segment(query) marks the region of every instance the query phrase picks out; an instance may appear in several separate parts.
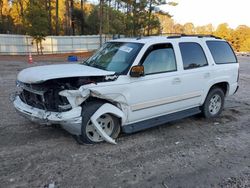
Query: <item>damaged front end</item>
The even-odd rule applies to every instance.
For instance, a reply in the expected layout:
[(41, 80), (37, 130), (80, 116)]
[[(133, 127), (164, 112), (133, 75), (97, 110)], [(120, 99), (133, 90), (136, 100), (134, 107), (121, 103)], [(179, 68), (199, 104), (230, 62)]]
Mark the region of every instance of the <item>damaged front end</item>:
[(19, 89), (19, 96), (20, 98), (24, 103), (29, 105), (35, 108), (41, 109), (46, 111), (57, 112), (62, 112), (70, 110), (76, 106), (74, 106), (70, 105), (70, 104), (66, 97), (59, 94), (61, 91), (66, 90), (77, 90), (83, 85), (85, 85), (93, 83), (101, 82), (103, 80), (99, 77), (94, 77), (92, 78), (62, 78), (58, 79), (50, 80), (40, 83), (25, 83), (18, 81), (17, 82), (17, 86)]
[[(34, 122), (41, 124), (49, 125), (56, 124), (60, 124), (63, 128), (69, 132), (74, 135), (81, 135), (82, 112), (82, 108), (81, 104), (88, 98), (91, 96), (91, 90), (88, 88), (101, 82), (106, 82), (115, 80), (118, 77), (115, 75), (113, 76), (100, 76), (67, 78), (63, 78), (50, 80), (40, 83), (29, 83), (29, 84), (18, 81), (17, 82), (18, 91), (14, 98), (13, 102), (16, 109), (24, 116)], [(98, 131), (103, 138), (105, 140), (111, 143), (116, 143), (111, 139), (105, 133)], [(85, 86), (89, 86), (86, 89)], [(97, 129), (99, 128), (97, 125)]]

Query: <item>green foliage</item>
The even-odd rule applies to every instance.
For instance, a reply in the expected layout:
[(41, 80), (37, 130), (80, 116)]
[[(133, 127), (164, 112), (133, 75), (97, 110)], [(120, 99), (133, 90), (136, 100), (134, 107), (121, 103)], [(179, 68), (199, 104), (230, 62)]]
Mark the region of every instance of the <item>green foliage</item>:
[(97, 6), (95, 7), (94, 7), (87, 19), (87, 29), (86, 34), (98, 34), (99, 30), (99, 20), (98, 16), (99, 14), (99, 10)]
[(85, 25), (86, 23), (85, 19), (85, 15), (84, 12), (81, 11), (81, 9), (75, 8), (74, 8), (72, 13), (73, 21), (74, 19), (76, 33), (80, 33), (82, 32), (81, 29), (81, 24)]
[(39, 1), (44, 2), (41, 0), (30, 0), (29, 7), (25, 16), (26, 19), (27, 29), (28, 34), (34, 37), (41, 37), (39, 38), (45, 37), (48, 33), (48, 20), (47, 18), (48, 16), (44, 6), (43, 7), (41, 3), (39, 3)]
[(109, 34), (125, 34), (125, 25), (124, 23), (125, 19), (126, 19), (124, 14), (119, 11), (115, 10), (111, 8), (108, 8), (107, 10), (109, 13), (109, 20), (112, 20), (108, 22), (110, 23), (109, 24), (105, 24), (104, 27), (104, 33)]
[[(152, 34), (158, 34), (161, 30), (160, 20), (156, 14), (155, 6), (162, 4), (168, 4), (175, 7), (176, 3), (157, 0), (149, 0), (151, 1), (143, 0), (138, 1), (132, 0), (102, 0), (101, 9), (99, 5), (94, 5), (83, 0), (0, 0), (0, 33), (29, 34), (39, 40), (48, 34), (53, 35), (59, 35), (99, 34), (100, 30), (100, 22), (102, 22), (101, 32), (107, 34), (123, 34), (129, 36), (134, 36)], [(168, 14), (161, 12), (158, 10), (159, 14)]]
[(48, 17), (44, 4), (41, 2), (45, 2), (42, 0), (30, 0), (28, 8), (26, 14), (25, 13), (25, 18), (27, 30), (27, 34), (28, 34), (33, 37), (33, 38), (37, 45), (37, 51), (39, 54), (39, 46), (38, 46), (40, 43), (40, 51), (42, 54), (42, 48), (41, 43), (47, 35), (48, 33)]
[(12, 18), (8, 15), (6, 15), (8, 16), (4, 15), (0, 17), (0, 33), (5, 33), (3, 32), (7, 33), (11, 33), (11, 32), (13, 28), (12, 29), (13, 22)]

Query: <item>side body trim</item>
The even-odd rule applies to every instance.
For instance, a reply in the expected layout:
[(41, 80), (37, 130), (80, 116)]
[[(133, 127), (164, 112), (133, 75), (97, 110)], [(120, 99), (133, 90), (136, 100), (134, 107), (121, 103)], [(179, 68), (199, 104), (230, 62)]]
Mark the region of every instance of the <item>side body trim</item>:
[(162, 105), (176, 102), (193, 98), (200, 97), (202, 94), (202, 92), (198, 91), (199, 92), (195, 92), (179, 96), (167, 97), (168, 98), (159, 99), (147, 102), (141, 103), (136, 104), (131, 106), (131, 110), (134, 111), (136, 111), (144, 109), (153, 107)]
[(123, 132), (128, 133), (132, 133), (136, 132), (153, 127), (158, 126), (165, 123), (176, 120), (191, 116), (197, 114), (201, 112), (200, 108), (199, 107), (195, 107), (189, 109), (173, 113), (154, 118), (147, 120), (122, 126), (122, 128)]

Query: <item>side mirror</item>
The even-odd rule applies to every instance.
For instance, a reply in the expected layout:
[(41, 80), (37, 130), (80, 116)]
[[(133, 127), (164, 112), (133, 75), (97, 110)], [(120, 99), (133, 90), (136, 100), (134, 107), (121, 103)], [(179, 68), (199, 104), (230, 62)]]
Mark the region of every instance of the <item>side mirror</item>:
[(141, 65), (135, 65), (137, 66), (133, 66), (130, 71), (130, 76), (133, 77), (140, 77), (144, 75), (144, 67)]

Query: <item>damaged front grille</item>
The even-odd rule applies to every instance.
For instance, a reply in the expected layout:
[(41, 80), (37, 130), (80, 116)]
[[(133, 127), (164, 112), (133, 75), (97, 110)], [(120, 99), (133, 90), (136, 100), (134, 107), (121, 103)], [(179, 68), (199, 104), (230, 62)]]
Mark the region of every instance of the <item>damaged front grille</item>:
[(55, 112), (62, 112), (70, 110), (72, 108), (68, 101), (66, 97), (59, 95), (59, 92), (65, 90), (76, 90), (83, 85), (102, 82), (106, 82), (111, 81), (118, 78), (116, 77), (118, 76), (111, 76), (107, 77), (103, 76), (95, 76), (91, 77), (77, 77), (65, 78), (61, 78), (50, 80), (40, 83), (29, 84), (20, 82), (21, 81), (17, 81), (17, 87), (21, 90), (19, 95), (22, 101), (30, 106), (44, 110)]
[(67, 111), (71, 109), (71, 106), (68, 101), (66, 97), (60, 96), (58, 93), (63, 89), (58, 87), (53, 88), (47, 87), (44, 85), (39, 85), (19, 83), (19, 87), (23, 88), (19, 96), (22, 101), (27, 104), (33, 107), (44, 110), (49, 111), (56, 112), (60, 112)]

